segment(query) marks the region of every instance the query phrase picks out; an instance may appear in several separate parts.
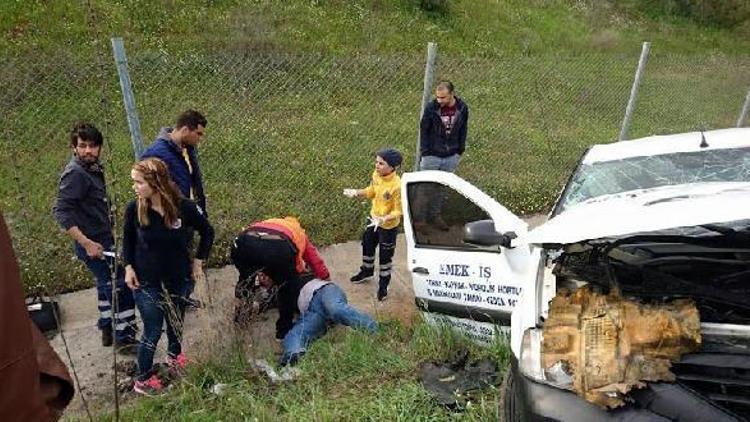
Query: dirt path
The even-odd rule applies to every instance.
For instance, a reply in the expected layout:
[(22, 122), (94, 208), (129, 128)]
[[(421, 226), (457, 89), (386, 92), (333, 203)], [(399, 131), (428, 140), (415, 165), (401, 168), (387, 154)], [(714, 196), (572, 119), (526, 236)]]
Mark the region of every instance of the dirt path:
[[(97, 311), (95, 288), (63, 295), (60, 300), (64, 336), (85, 398), (92, 413), (107, 409), (113, 409), (112, 349), (101, 347), (99, 332), (96, 328)], [(366, 284), (354, 285), (347, 280), (357, 271), (361, 261), (361, 247), (359, 242), (348, 242), (321, 249), (321, 253), (331, 272), (332, 278), (345, 290), (350, 302), (379, 320), (393, 318), (407, 324), (411, 323), (415, 314), (414, 297), (406, 266), (406, 247), (403, 235), (399, 235), (394, 259), (393, 276), (387, 300), (381, 303), (376, 300), (377, 281), (372, 281)], [(200, 360), (202, 355), (210, 353), (222, 344), (227, 344), (228, 336), (237, 335), (231, 322), (233, 307), (233, 291), (237, 278), (237, 273), (233, 266), (207, 270), (208, 285), (210, 289), (211, 303), (208, 309), (188, 312), (185, 324), (185, 352), (191, 358)], [(258, 356), (268, 355), (269, 350), (278, 351), (280, 346), (273, 340), (276, 309), (265, 314), (264, 319), (253, 323), (242, 339), (249, 353)], [(66, 417), (85, 417), (85, 409), (79, 392), (66, 412)], [(71, 367), (61, 335), (57, 336), (50, 342), (66, 363)], [(163, 361), (165, 355), (166, 339), (164, 335), (159, 344), (155, 362)], [(132, 357), (118, 355), (118, 361), (133, 361)], [(132, 399), (131, 394), (127, 393), (122, 395), (124, 403)], [(201, 291), (197, 290), (200, 299), (207, 303), (209, 298), (201, 296)]]

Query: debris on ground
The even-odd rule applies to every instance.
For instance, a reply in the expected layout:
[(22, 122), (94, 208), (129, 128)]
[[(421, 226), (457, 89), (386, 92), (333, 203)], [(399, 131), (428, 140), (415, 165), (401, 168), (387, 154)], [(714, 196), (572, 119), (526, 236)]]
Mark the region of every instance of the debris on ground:
[(223, 383), (217, 383), (210, 388), (211, 393), (216, 395), (219, 396), (223, 395), (226, 390), (229, 386), (229, 384)]
[(468, 350), (461, 350), (452, 361), (438, 362), (424, 362), (420, 364), (420, 379), (424, 387), (437, 399), (439, 403), (452, 409), (461, 409), (469, 400), (471, 392), (483, 389), (498, 384), (501, 379), (497, 364), (489, 359), (481, 359), (468, 364), (469, 354)]
[(301, 373), (298, 368), (288, 366), (284, 367), (278, 372), (264, 359), (256, 359), (251, 361), (252, 366), (258, 371), (264, 373), (273, 384), (291, 381), (299, 377)]
[(568, 380), (568, 387), (589, 402), (604, 408), (615, 408), (625, 404), (626, 395), (631, 389), (646, 387), (645, 382), (674, 381), (676, 376), (670, 371), (671, 362), (679, 360), (682, 355), (698, 350), (702, 342), (698, 309), (692, 300), (682, 299), (658, 305), (648, 305), (624, 298), (615, 290), (607, 295), (594, 292), (585, 287), (571, 293), (563, 291), (550, 301), (549, 316), (544, 325), (541, 357), (545, 375), (560, 380)]
[(118, 360), (116, 367), (117, 372), (124, 374), (130, 377), (136, 376), (137, 368), (137, 363), (133, 360)]

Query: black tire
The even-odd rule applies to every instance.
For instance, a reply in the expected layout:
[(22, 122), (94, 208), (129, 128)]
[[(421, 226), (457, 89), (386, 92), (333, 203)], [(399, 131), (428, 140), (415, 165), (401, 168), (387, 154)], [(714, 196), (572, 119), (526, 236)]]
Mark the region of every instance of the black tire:
[(506, 422), (520, 422), (523, 420), (519, 407), (518, 409), (519, 401), (519, 394), (514, 383), (512, 371), (508, 368), (503, 382), (501, 387), (503, 402), (503, 420)]

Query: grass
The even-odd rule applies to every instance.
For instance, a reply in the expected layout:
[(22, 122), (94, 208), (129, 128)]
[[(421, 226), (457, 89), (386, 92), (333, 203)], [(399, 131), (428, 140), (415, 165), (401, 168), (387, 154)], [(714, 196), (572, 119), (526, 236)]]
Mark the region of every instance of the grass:
[(70, 240), (58, 230), (50, 215), (58, 175), (68, 158), (66, 130), (75, 119), (96, 121), (108, 139), (105, 153), (110, 189), (119, 214), (131, 196), (127, 174), (133, 156), (107, 36), (117, 34), (125, 37), (143, 135), (147, 143), (180, 111), (193, 106), (209, 117), (208, 139), (201, 149), (211, 219), (218, 234), (210, 265), (226, 264), (229, 241), (250, 220), (289, 214), (298, 215), (316, 243), (323, 245), (357, 238), (368, 206), (339, 196), (341, 189), (366, 185), (375, 149), (389, 144), (405, 152), (405, 171), (413, 166), (426, 41), (439, 43), (436, 78), (451, 78), (471, 109), (468, 149), (457, 172), (519, 215), (546, 211), (580, 155), (590, 144), (613, 141), (618, 133), (642, 38), (653, 41), (652, 54), (639, 96), (630, 136), (732, 126), (747, 91), (748, 60), (739, 54), (750, 42), (743, 27), (733, 31), (702, 27), (675, 19), (659, 19), (597, 2), (452, 1), (446, 13), (421, 11), (416, 0), (380, 1), (209, 1), (94, 1), (88, 2), (6, 2), (0, 5), (0, 49), (9, 57), (0, 67), (1, 110), (7, 122), (1, 131), (0, 205), (9, 220), (28, 292), (58, 293), (92, 285), (86, 270), (71, 258)]
[(429, 12), (419, 9), (420, 0), (319, 0), (301, 1), (257, 0), (250, 2), (235, 0), (188, 0), (177, 3), (166, 0), (105, 0), (46, 2), (37, 0), (31, 2), (9, 1), (0, 6), (4, 18), (0, 25), (0, 48), (13, 52), (54, 51), (64, 45), (83, 50), (95, 50), (98, 46), (91, 35), (121, 35), (141, 48), (175, 50), (218, 48), (237, 52), (256, 51), (311, 51), (348, 54), (355, 52), (404, 53), (423, 53), (427, 41), (437, 41), (442, 52), (453, 55), (477, 54), (501, 56), (510, 53), (536, 54), (552, 51), (580, 51), (590, 49), (624, 52), (636, 51), (641, 40), (647, 39), (671, 52), (744, 54), (748, 47), (748, 25), (732, 30), (704, 26), (682, 18), (643, 12), (641, 6), (634, 2), (552, 0), (542, 1), (500, 0), (457, 0), (445, 2), (448, 6), (444, 13)]
[[(423, 59), (409, 55), (257, 55), (240, 58), (227, 53), (174, 55), (135, 51), (129, 57), (144, 138), (149, 143), (161, 126), (169, 124), (176, 111), (195, 106), (209, 117), (207, 142), (200, 149), (211, 220), (218, 232), (211, 265), (226, 264), (228, 244), (237, 231), (250, 221), (282, 215), (298, 215), (316, 243), (322, 245), (358, 238), (368, 205), (340, 196), (342, 188), (365, 186), (372, 169), (372, 152), (389, 144), (406, 153), (405, 170), (412, 169)], [(615, 140), (631, 84), (633, 56), (590, 53), (575, 55), (549, 55), (501, 61), (490, 58), (440, 56), (437, 77), (452, 77), (472, 110), (467, 151), (457, 172), (517, 214), (545, 212), (583, 151), (591, 144)], [(66, 63), (28, 68), (26, 73), (3, 73), (0, 77), (9, 91), (15, 86), (33, 87), (8, 101), (6, 139), (25, 139), (22, 143), (9, 141), (0, 175), (11, 182), (0, 185), (2, 205), (10, 221), (28, 290), (60, 292), (91, 285), (84, 268), (71, 262), (70, 242), (56, 227), (50, 213), (58, 175), (68, 158), (65, 130), (71, 120), (82, 117), (100, 123), (108, 139), (105, 156), (112, 199), (119, 213), (132, 195), (127, 175), (133, 156), (112, 67), (100, 71)], [(728, 126), (734, 122), (745, 94), (746, 59), (724, 57), (697, 59), (681, 56), (654, 54), (644, 80), (630, 135), (634, 136)], [(81, 80), (103, 81), (76, 88)]]
[[(299, 365), (301, 376), (293, 382), (276, 386), (251, 369), (239, 348), (229, 349), (228, 354), (193, 367), (188, 376), (164, 397), (149, 399), (142, 398), (122, 409), (122, 420), (150, 420), (156, 418), (166, 421), (177, 420), (279, 420), (283, 421), (312, 420), (452, 420), (458, 417), (467, 420), (498, 420), (500, 392), (496, 386), (472, 394), (464, 412), (456, 413), (437, 404), (418, 381), (418, 362), (449, 360), (460, 350), (468, 348), (472, 360), (485, 357), (495, 360), (502, 369), (508, 364), (508, 348), (502, 340), (488, 348), (481, 348), (447, 329), (434, 328), (421, 321), (412, 327), (405, 327), (396, 322), (386, 322), (379, 333), (373, 337), (347, 329), (336, 329), (314, 344)], [(216, 383), (228, 384), (226, 392), (219, 396), (209, 392)], [(96, 419), (111, 420), (113, 415), (101, 414)]]
[[(217, 242), (209, 264), (226, 263), (230, 238), (250, 220), (289, 214), (298, 214), (316, 244), (323, 245), (357, 238), (368, 205), (341, 197), (341, 189), (366, 185), (372, 166), (372, 152), (384, 145), (396, 146), (406, 154), (405, 170), (413, 167), (426, 42), (438, 42), (437, 78), (451, 78), (471, 108), (469, 146), (457, 173), (520, 215), (546, 211), (578, 158), (589, 145), (616, 139), (642, 41), (652, 41), (652, 51), (631, 129), (631, 137), (733, 125), (747, 90), (749, 25), (730, 30), (701, 26), (682, 18), (641, 13), (634, 2), (551, 0), (450, 0), (446, 11), (424, 12), (416, 0), (312, 0), (306, 1), (240, 0), (93, 0), (85, 1), (1, 1), (0, 52), (7, 59), (0, 63), (0, 111), (5, 119), (0, 131), (0, 205), (10, 225), (27, 292), (56, 293), (92, 286), (89, 273), (71, 257), (70, 240), (58, 230), (50, 215), (58, 175), (68, 158), (66, 130), (77, 118), (95, 121), (105, 133), (109, 188), (119, 216), (131, 195), (127, 175), (133, 157), (108, 38), (124, 36), (144, 138), (148, 142), (184, 108), (197, 107), (209, 117), (208, 138), (200, 153), (205, 174), (211, 220), (217, 229)], [(236, 350), (194, 367), (185, 381), (163, 398), (138, 401), (122, 410), (128, 420), (332, 420), (336, 419), (399, 420), (450, 420), (457, 416), (437, 406), (417, 381), (416, 361), (447, 358), (462, 346), (506, 364), (509, 351), (503, 343), (481, 350), (449, 332), (436, 332), (420, 322), (413, 329), (390, 324), (375, 338), (339, 329), (314, 345), (301, 365), (303, 377), (293, 384), (274, 386), (250, 372), (245, 357)], [(498, 420), (498, 391), (490, 389), (477, 396), (461, 417), (471, 420)], [(217, 382), (230, 384), (227, 394), (217, 397), (208, 389)]]

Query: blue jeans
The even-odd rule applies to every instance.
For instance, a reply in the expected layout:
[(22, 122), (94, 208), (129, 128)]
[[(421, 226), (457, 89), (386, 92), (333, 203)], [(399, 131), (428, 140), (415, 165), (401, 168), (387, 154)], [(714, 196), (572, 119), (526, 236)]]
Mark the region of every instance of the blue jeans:
[(135, 302), (138, 308), (143, 324), (143, 332), (137, 354), (137, 361), (138, 365), (137, 378), (142, 381), (150, 377), (153, 365), (153, 357), (162, 332), (162, 327), (166, 321), (166, 330), (168, 342), (167, 352), (170, 357), (175, 357), (182, 352), (181, 347), (185, 306), (185, 300), (189, 281), (187, 280), (178, 286), (170, 285), (166, 287), (161, 284), (155, 284), (142, 283), (140, 288), (134, 290)]
[[(420, 193), (421, 199), (417, 208), (416, 220), (432, 220), (442, 213), (442, 207), (446, 197), (445, 188), (431, 184), (423, 187)], [(419, 171), (430, 170), (436, 170), (454, 173), (457, 168), (461, 155), (456, 154), (447, 157), (429, 156), (423, 156), (420, 161)]]
[(453, 173), (457, 168), (461, 155), (455, 154), (447, 157), (429, 156), (425, 156), (421, 157), (419, 169), (420, 171), (427, 170), (438, 170)]
[[(110, 257), (98, 258), (89, 258), (85, 250), (78, 242), (74, 242), (74, 247), (77, 258), (82, 261), (95, 277), (98, 301), (99, 318), (97, 323), (99, 330), (108, 327), (112, 327), (112, 298), (111, 269), (115, 264), (114, 259)], [(118, 265), (116, 269), (117, 289), (117, 303), (118, 307), (115, 311), (115, 342), (130, 340), (135, 334), (135, 313), (133, 296), (131, 290), (124, 284), (124, 270)], [(101, 241), (104, 251), (113, 251), (112, 239)]]
[(377, 326), (376, 322), (368, 315), (356, 309), (348, 304), (345, 294), (340, 287), (331, 282), (317, 290), (314, 294), (307, 310), (295, 323), (291, 330), (287, 333), (282, 342), (283, 350), (281, 361), (282, 366), (289, 363), (291, 357), (305, 352), (310, 343), (327, 332), (328, 323), (341, 324), (366, 331), (373, 334)]

